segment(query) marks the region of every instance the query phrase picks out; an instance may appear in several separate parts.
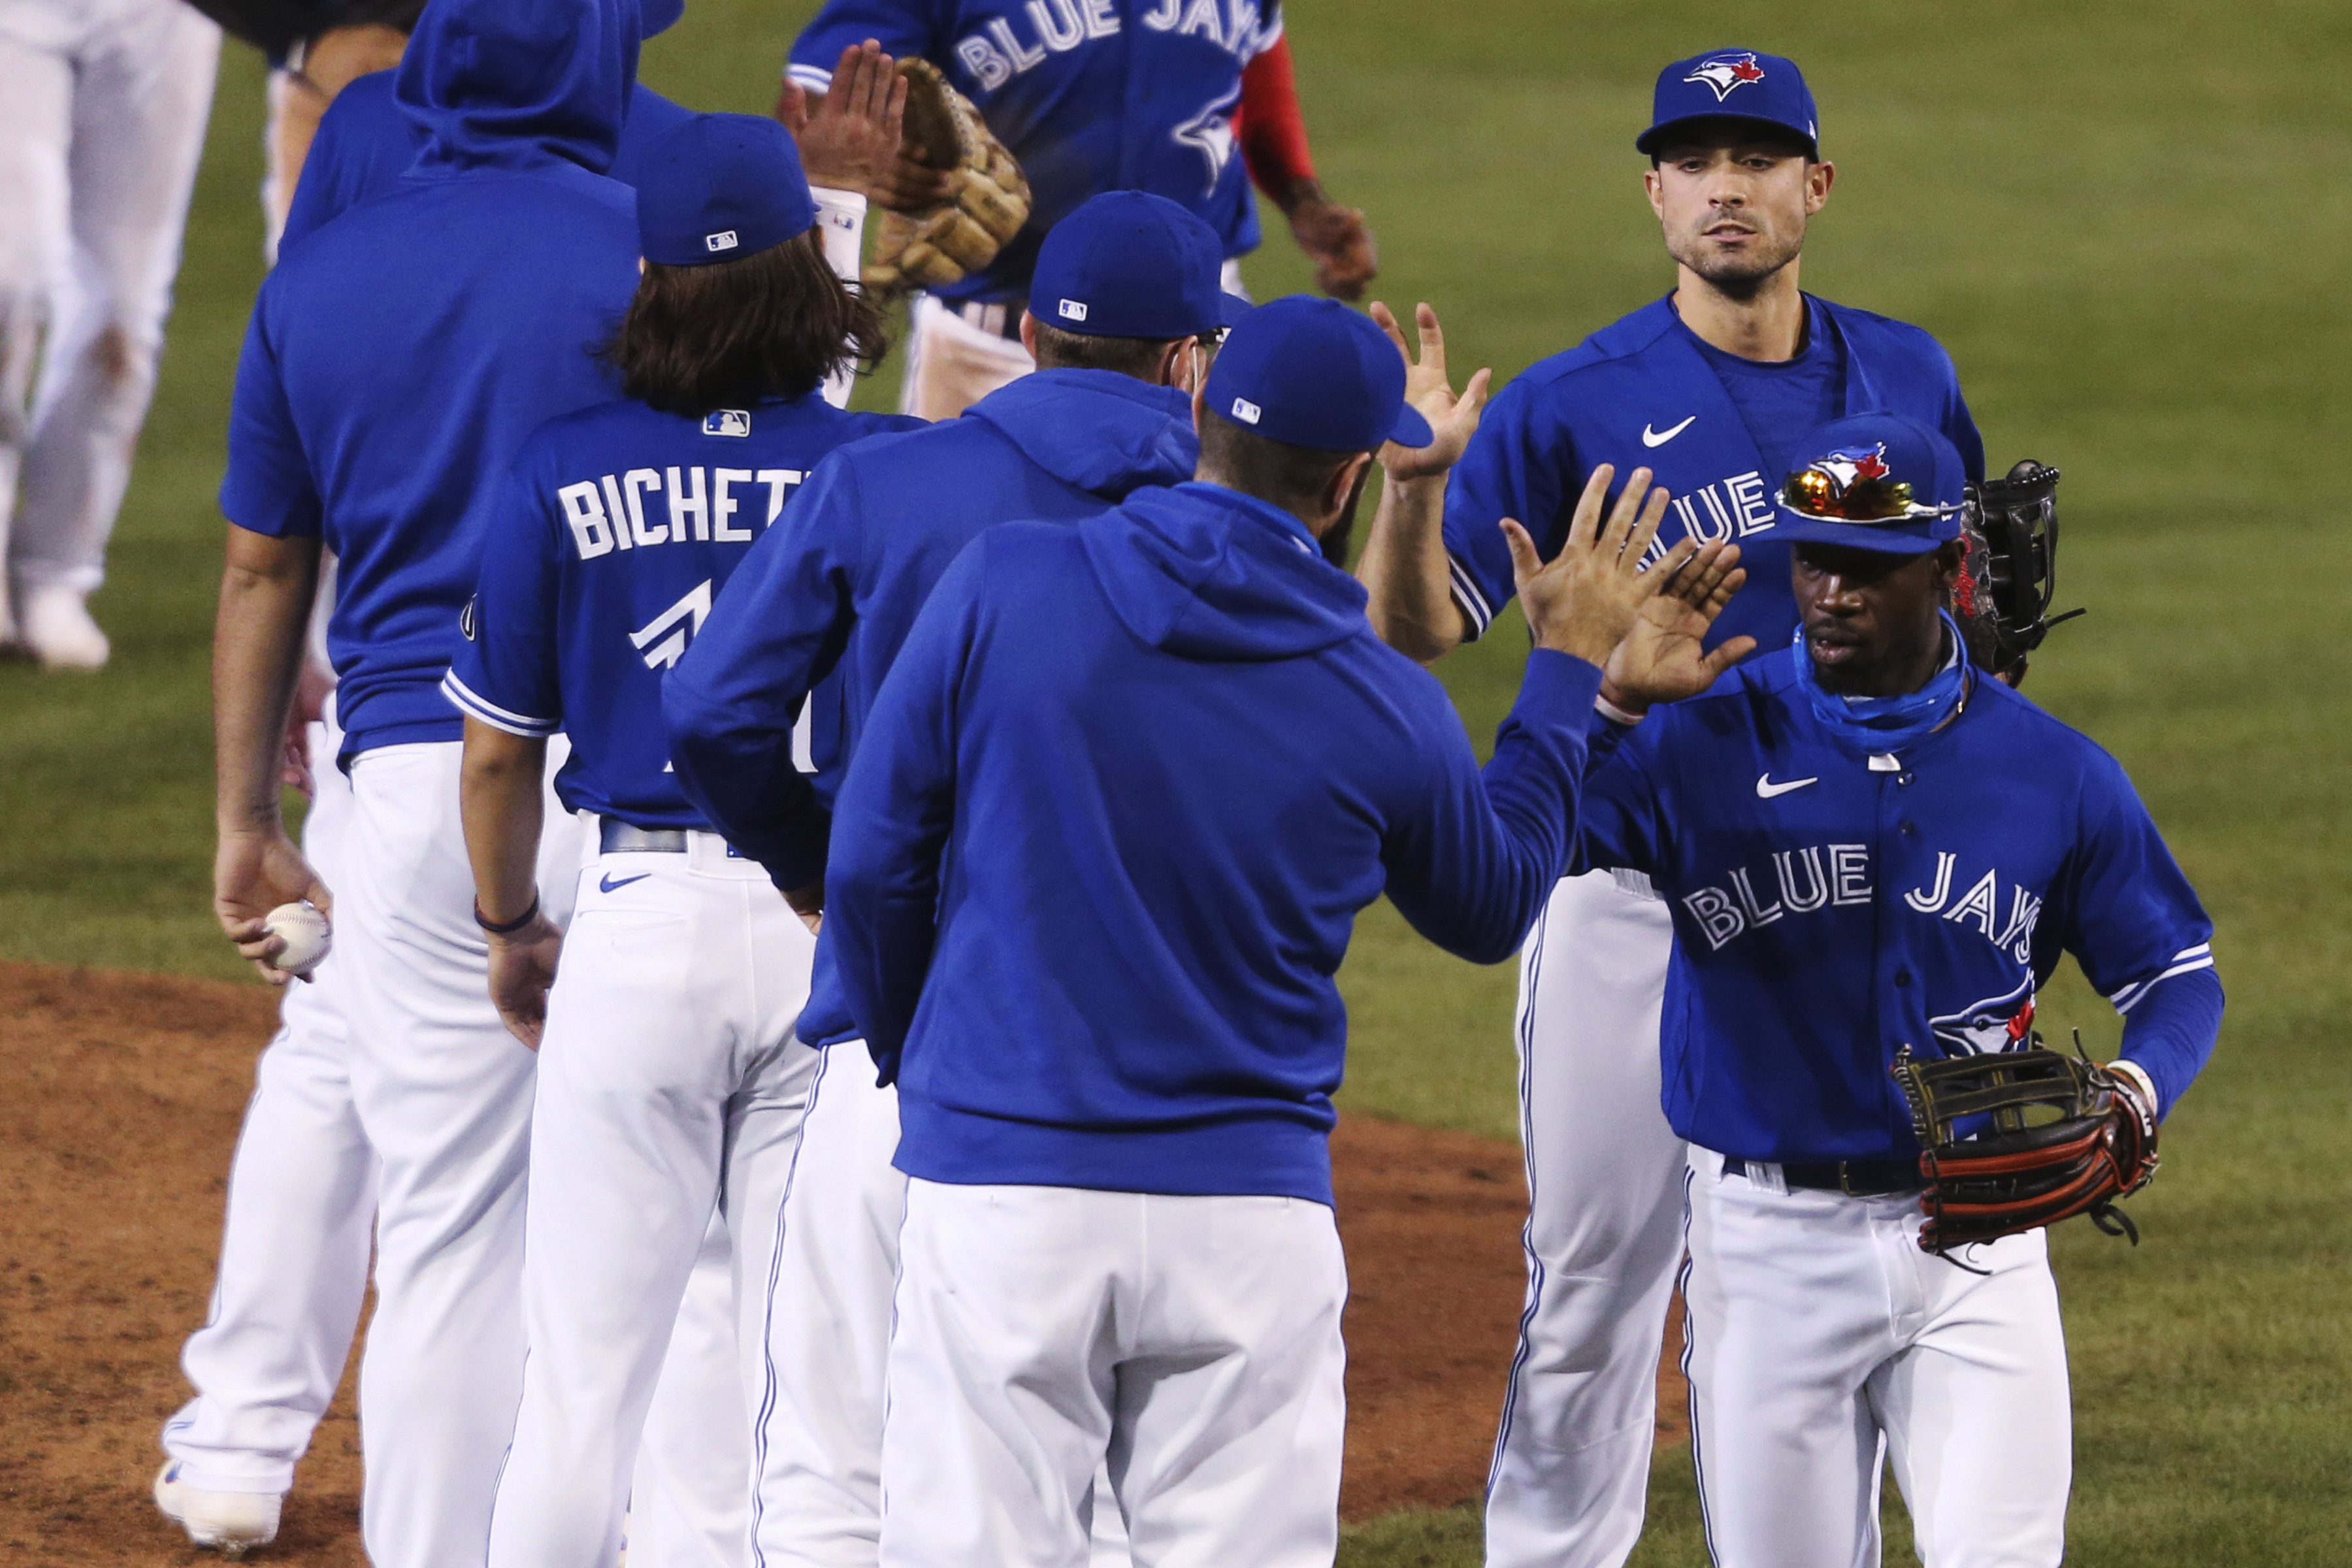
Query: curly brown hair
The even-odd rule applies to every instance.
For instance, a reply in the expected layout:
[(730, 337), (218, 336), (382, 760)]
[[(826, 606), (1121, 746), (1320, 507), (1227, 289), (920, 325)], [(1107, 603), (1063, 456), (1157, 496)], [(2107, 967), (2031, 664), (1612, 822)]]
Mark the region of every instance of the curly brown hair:
[(744, 258), (689, 268), (647, 262), (628, 310), (601, 354), (621, 373), (625, 394), (663, 412), (699, 417), (715, 409), (805, 395), (845, 363), (876, 364), (887, 350), (884, 313), (865, 293), (837, 278), (824, 260), (820, 236), (813, 230)]

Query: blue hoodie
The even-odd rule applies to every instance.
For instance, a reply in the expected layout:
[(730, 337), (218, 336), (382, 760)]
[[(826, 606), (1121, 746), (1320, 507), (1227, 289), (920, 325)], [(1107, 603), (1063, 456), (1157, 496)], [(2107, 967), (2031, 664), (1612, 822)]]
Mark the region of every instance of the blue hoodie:
[(940, 580), (878, 697), (836, 803), (825, 928), (851, 1010), (900, 1099), (899, 1170), (929, 1181), (1182, 1194), (1276, 1194), (1330, 1202), (1327, 1136), (1345, 1049), (1345, 1010), (1335, 982), (1357, 912), (1385, 891), (1415, 929), (1451, 952), (1491, 963), (1514, 953), (1567, 861), (1598, 669), (1581, 660), (1538, 649), (1484, 774), (1443, 688), (1370, 632), (1356, 580), (1326, 562), (1295, 517), (1230, 489), (1197, 483), (1144, 494), (1077, 529), (1011, 524), (976, 541)]
[[(1141, 487), (1174, 484), (1191, 476), (1199, 451), (1184, 395), (1110, 372), (1055, 369), (1023, 377), (984, 398), (960, 419), (846, 445), (819, 467), (777, 525), (755, 543), (714, 605), (709, 622), (662, 685), (672, 762), (683, 793), (740, 851), (760, 860), (782, 888), (798, 889), (823, 874), (831, 799), (856, 748), (876, 694), (935, 583), (966, 544), (989, 526), (1016, 518), (1070, 522), (1098, 515)], [(857, 1036), (834, 979), (827, 942), (821, 933), (811, 998), (798, 1027), (801, 1039), (820, 1047)], [(792, 734), (796, 715), (814, 691), (813, 784), (793, 767)]]
[(550, 418), (617, 395), (617, 383), (590, 352), (614, 326), (635, 289), (637, 248), (632, 193), (598, 174), (611, 163), (637, 58), (637, 0), (437, 0), (425, 12), (396, 78), (401, 110), (424, 132), (424, 148), (393, 191), (289, 248), (261, 288), (239, 365), (221, 505), (231, 522), (264, 535), (320, 537), (341, 558), (336, 605), (328, 629), (347, 759), (378, 745), (458, 739), (461, 721), (438, 689), (459, 639), (458, 613), (473, 590), (503, 477), (529, 433)]

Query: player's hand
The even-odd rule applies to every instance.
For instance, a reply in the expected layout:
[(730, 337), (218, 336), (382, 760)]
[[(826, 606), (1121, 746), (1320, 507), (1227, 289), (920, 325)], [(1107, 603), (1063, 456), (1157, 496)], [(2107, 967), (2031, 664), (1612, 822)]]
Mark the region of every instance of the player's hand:
[(1378, 271), (1376, 243), (1360, 210), (1329, 202), (1318, 181), (1302, 180), (1293, 186), (1286, 215), (1297, 243), (1316, 267), (1318, 287), (1326, 293), (1347, 301), (1359, 299)]
[(887, 180), (898, 158), (908, 87), (896, 72), (894, 59), (873, 39), (844, 48), (827, 93), (813, 98), (787, 77), (774, 115), (793, 134), (809, 184), (869, 194)]
[(560, 930), (541, 912), (526, 927), (507, 935), (488, 933), (488, 989), (502, 1021), (516, 1038), (532, 1050), (539, 1049), (545, 1024), (547, 996), (556, 973), (562, 939)]
[(308, 900), (332, 919), (332, 896), (281, 827), (222, 833), (217, 845), (215, 870), (215, 910), (225, 934), (268, 983), (281, 986), (295, 977), (271, 962), (284, 952), (285, 939), (264, 931), (263, 921), (278, 905)]
[(1383, 444), (1378, 455), (1387, 480), (1401, 483), (1442, 476), (1460, 458), (1479, 423), (1491, 379), (1491, 370), (1482, 369), (1474, 374), (1458, 397), (1448, 381), (1444, 334), (1436, 313), (1425, 301), (1415, 308), (1420, 355), (1416, 358), (1396, 318), (1384, 303), (1375, 301), (1370, 308), (1370, 315), (1395, 344), (1407, 367), (1406, 400), (1431, 424), (1435, 437), (1428, 447), (1407, 447), (1392, 442)]
[(1738, 547), (1718, 540), (1701, 547), (1657, 594), (1643, 603), (1635, 624), (1605, 664), (1601, 695), (1612, 705), (1636, 715), (1655, 703), (1684, 700), (1705, 691), (1722, 672), (1756, 647), (1755, 639), (1745, 636), (1728, 639), (1711, 653), (1704, 649), (1703, 637), (1746, 579)]
[(1541, 561), (1530, 536), (1516, 520), (1500, 521), (1512, 553), (1516, 588), (1538, 646), (1604, 665), (1639, 617), (1644, 602), (1657, 595), (1696, 552), (1696, 544), (1686, 538), (1646, 573), (1642, 563), (1664, 516), (1668, 492), (1651, 486), (1651, 470), (1635, 469), (1604, 523), (1601, 514), (1613, 468), (1602, 464), (1593, 471), (1578, 503), (1560, 552), (1549, 563)]
[(819, 879), (799, 889), (782, 890), (787, 904), (814, 935), (821, 931), (825, 888), (823, 878)]

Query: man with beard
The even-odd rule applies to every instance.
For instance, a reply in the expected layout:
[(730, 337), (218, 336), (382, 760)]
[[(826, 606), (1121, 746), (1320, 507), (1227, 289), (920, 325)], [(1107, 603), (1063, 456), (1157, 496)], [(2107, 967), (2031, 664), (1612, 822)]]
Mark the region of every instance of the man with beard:
[[(1798, 620), (1773, 500), (1803, 434), (1839, 416), (1882, 409), (1915, 418), (1951, 441), (1971, 479), (1981, 476), (1981, 446), (1947, 354), (1923, 330), (1802, 293), (1799, 258), (1809, 223), (1827, 204), (1837, 171), (1821, 156), (1815, 102), (1792, 61), (1730, 47), (1670, 64), (1657, 79), (1653, 122), (1634, 144), (1653, 161), (1644, 183), (1678, 272), (1675, 290), (1524, 374), (1497, 397), (1452, 479), (1439, 531), (1374, 531), (1361, 565), (1374, 626), (1390, 644), (1425, 662), (1485, 632), (1514, 591), (1497, 520), (1520, 519), (1547, 555), (1558, 548), (1585, 481), (1602, 464), (1673, 495), (1658, 550), (1684, 537), (1738, 543), (1750, 580), (1709, 632), (1710, 647), (1743, 635), (1769, 648), (1787, 643)], [(1667, 910), (1638, 872), (1618, 868), (1564, 878), (1525, 947), (1517, 1029), (1532, 1212), (1527, 1237), (1529, 1285), (1487, 1500), (1489, 1568), (1588, 1568), (1622, 1563), (1640, 1533), (1654, 1415), (1654, 1375), (1680, 1242), (1684, 1147), (1661, 1113), (1657, 1039), (1673, 931)]]

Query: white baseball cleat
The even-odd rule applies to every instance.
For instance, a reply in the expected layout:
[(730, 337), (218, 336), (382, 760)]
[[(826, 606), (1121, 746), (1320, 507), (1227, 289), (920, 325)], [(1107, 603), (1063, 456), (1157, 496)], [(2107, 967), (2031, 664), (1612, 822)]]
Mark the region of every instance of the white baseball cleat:
[(218, 1549), (225, 1556), (237, 1557), (251, 1547), (266, 1545), (274, 1541), (279, 1526), (282, 1497), (275, 1493), (201, 1490), (178, 1479), (179, 1462), (167, 1460), (152, 1485), (155, 1503), (164, 1515), (184, 1529), (194, 1545)]
[(48, 669), (94, 671), (106, 665), (110, 650), (109, 639), (89, 615), (81, 592), (63, 586), (34, 586), (22, 591), (17, 632), (22, 644)]

